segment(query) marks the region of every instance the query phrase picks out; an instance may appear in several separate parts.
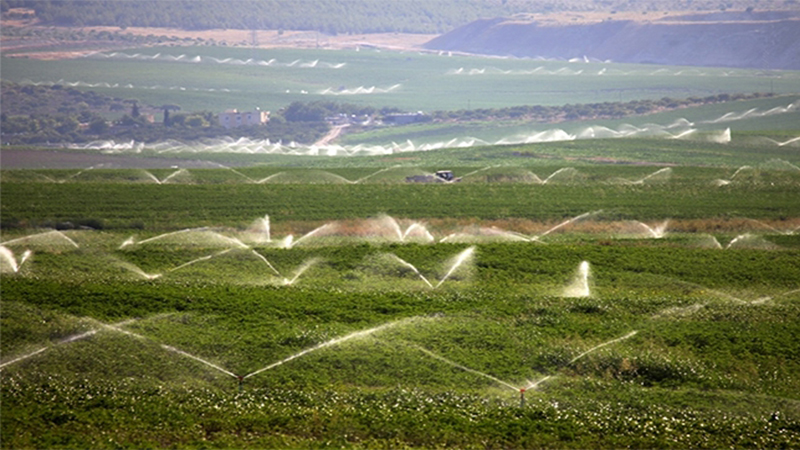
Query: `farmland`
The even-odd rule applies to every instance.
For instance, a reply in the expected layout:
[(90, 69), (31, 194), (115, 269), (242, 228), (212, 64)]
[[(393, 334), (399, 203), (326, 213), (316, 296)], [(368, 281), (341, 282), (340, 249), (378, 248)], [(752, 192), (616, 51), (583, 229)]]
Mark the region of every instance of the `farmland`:
[[(3, 178), (2, 355), (3, 432), (12, 447), (156, 445), (160, 446), (290, 447), (343, 446), (570, 447), (795, 445), (800, 439), (796, 394), (799, 255), (796, 172), (762, 168), (726, 186), (713, 186), (713, 180), (738, 177), (733, 169), (677, 167), (656, 183), (618, 184), (653, 174), (653, 167), (584, 166), (581, 175), (550, 184), (494, 183), (487, 178), (450, 185), (407, 185), (402, 183), (312, 184), (320, 170), (294, 169), (293, 182), (254, 184), (227, 169), (193, 169), (174, 184), (136, 181), (137, 169), (94, 169), (83, 178), (73, 170), (5, 171)], [(372, 169), (351, 167), (328, 171), (353, 180), (376, 172)], [(276, 174), (277, 168), (237, 168), (252, 179)], [(175, 169), (150, 169), (158, 181), (175, 173)], [(536, 169), (544, 176), (559, 169), (547, 166)]]
[[(3, 79), (24, 86), (33, 84), (71, 91), (93, 91), (106, 97), (116, 112), (98, 111), (106, 119), (118, 120), (130, 111), (123, 103), (137, 102), (159, 117), (163, 106), (177, 107), (206, 125), (215, 121), (214, 115), (232, 108), (248, 111), (256, 107), (272, 111), (275, 118), (293, 102), (343, 102), (359, 107), (429, 113), (438, 118), (434, 123), (400, 126), (362, 125), (344, 128), (338, 140), (308, 149), (309, 145), (318, 140), (326, 126), (321, 123), (307, 133), (288, 132), (277, 125), (270, 139), (243, 139), (234, 133), (214, 139), (162, 139), (147, 143), (146, 149), (174, 153), (215, 152), (363, 155), (470, 146), (580, 140), (611, 137), (664, 137), (690, 141), (752, 143), (751, 136), (738, 139), (737, 132), (788, 132), (778, 140), (774, 134), (765, 136), (782, 143), (797, 137), (798, 75), (795, 71), (650, 66), (607, 62), (495, 58), (414, 51), (387, 51), (365, 46), (357, 50), (229, 48), (206, 46), (146, 47), (92, 53), (76, 59), (44, 61), (3, 55)], [(146, 133), (129, 132), (117, 142), (106, 140), (81, 144), (84, 148), (138, 152), (146, 135), (160, 136), (166, 129), (181, 137), (174, 128), (159, 127)], [(508, 117), (491, 119), (494, 110), (535, 105), (564, 107), (557, 113), (536, 120)], [(622, 114), (618, 104), (631, 101), (660, 101), (663, 106), (643, 108), (648, 114)], [(749, 100), (727, 101), (685, 108), (681, 99), (734, 98), (751, 96)], [(209, 126), (186, 130), (186, 136), (202, 136)], [(59, 142), (43, 135), (31, 142)], [(594, 110), (601, 110), (612, 116), (592, 117)], [(297, 148), (288, 141), (296, 139), (306, 144)], [(451, 113), (460, 118), (457, 122), (446, 119)], [(564, 120), (574, 114), (584, 120)], [(63, 127), (76, 126), (72, 120)]]
[[(16, 274), (3, 276), (3, 353), (16, 356), (46, 348), (46, 352), (3, 368), (4, 432), (14, 437), (13, 446), (101, 446), (141, 444), (191, 446), (206, 442), (224, 446), (315, 446), (332, 439), (340, 445), (368, 446), (389, 444), (474, 446), (478, 440), (504, 446), (709, 445), (790, 444), (796, 443), (796, 360), (789, 358), (797, 344), (797, 250), (717, 249), (504, 243), (479, 245), (469, 273), (459, 273), (431, 290), (409, 271), (379, 263), (381, 254), (394, 253), (433, 279), (443, 273), (442, 262), (465, 249), (465, 245), (315, 246), (281, 250), (255, 246), (283, 275), (311, 257), (324, 260), (288, 286), (279, 286), (270, 270), (244, 252), (221, 256), (148, 280), (137, 273), (165, 272), (199, 255), (217, 253), (221, 247), (177, 241), (147, 244), (114, 251), (122, 235), (67, 232), (81, 247), (73, 251), (53, 242), (27, 244), (41, 250)], [(235, 378), (166, 348), (178, 348), (237, 375), (248, 374), (335, 338), (382, 326), (386, 329), (328, 346), (247, 378), (240, 392)], [(592, 261), (592, 296), (567, 299), (561, 292), (581, 260)], [(527, 393), (524, 408), (507, 385), (523, 387), (542, 381)], [(579, 358), (589, 349), (637, 331), (635, 335)], [(93, 336), (66, 344), (64, 339), (95, 330)]]
[(650, 66), (593, 62), (541, 61), (526, 59), (504, 59), (409, 52), (389, 52), (371, 49), (334, 51), (330, 50), (261, 49), (199, 47), (176, 47), (172, 48), (137, 48), (116, 52), (100, 53), (80, 59), (52, 61), (3, 58), (3, 78), (10, 81), (73, 85), (108, 95), (136, 98), (147, 104), (158, 105), (172, 103), (190, 111), (207, 110), (217, 112), (230, 108), (249, 109), (258, 106), (264, 109), (276, 110), (294, 101), (337, 100), (378, 107), (393, 106), (409, 111), (422, 111), (504, 107), (525, 104), (559, 105), (579, 103), (704, 96), (721, 93), (769, 92), (781, 94), (795, 93), (798, 76), (794, 71), (761, 72), (756, 70), (674, 67), (663, 69)]
[[(537, 185), (519, 183), (464, 183), (443, 188), (439, 186), (394, 184), (301, 184), (302, 176), (319, 176), (319, 171), (299, 172), (293, 183), (242, 184), (160, 185), (152, 182), (110, 183), (103, 187), (103, 196), (90, 203), (84, 201), (97, 193), (97, 183), (17, 183), (4, 185), (3, 217), (6, 224), (18, 222), (53, 226), (59, 222), (95, 219), (112, 228), (130, 228), (132, 223), (140, 223), (153, 230), (172, 230), (197, 226), (218, 226), (241, 227), (268, 212), (275, 221), (317, 221), (365, 218), (380, 213), (412, 219), (444, 218), (487, 219), (521, 218), (543, 221), (564, 219), (590, 211), (603, 210), (613, 217), (641, 220), (690, 219), (738, 217), (761, 219), (785, 219), (800, 216), (796, 199), (800, 191), (797, 174), (778, 172), (759, 176), (761, 185), (756, 188), (738, 183), (714, 188), (713, 181), (731, 176), (734, 171), (710, 170), (705, 173), (706, 183), (679, 182), (657, 183), (645, 187), (589, 181), (576, 184), (566, 181)], [(641, 171), (628, 171), (633, 182), (656, 171)], [(571, 176), (588, 176), (573, 169)], [(665, 173), (681, 173), (680, 169), (671, 169)], [(201, 170), (189, 174), (207, 175)], [(161, 171), (167, 175), (176, 171)], [(129, 205), (120, 210), (119, 204)]]
[[(102, 142), (70, 148), (3, 148), (0, 188), (0, 356), (3, 448), (215, 447), (220, 448), (539, 448), (753, 448), (800, 446), (800, 188), (797, 73), (616, 65), (608, 63), (518, 60), (394, 52), (204, 47), (132, 49), (78, 60), (42, 61), (2, 58), (4, 81), (67, 85), (195, 111), (261, 107), (278, 109), (295, 100), (319, 99), (349, 91), (347, 102), (407, 109), (464, 109), (762, 92), (779, 95), (668, 111), (618, 120), (532, 124), (511, 121), (413, 125), (344, 136), (342, 152), (287, 145), (268, 153), (266, 143), (157, 143), (148, 146)], [(513, 143), (421, 146), (389, 142), (445, 142), (482, 133), (484, 142), (547, 130), (566, 139), (521, 139)], [(407, 183), (407, 177), (428, 176), (440, 169), (452, 170), (460, 183)], [(358, 151), (361, 142), (383, 147)]]

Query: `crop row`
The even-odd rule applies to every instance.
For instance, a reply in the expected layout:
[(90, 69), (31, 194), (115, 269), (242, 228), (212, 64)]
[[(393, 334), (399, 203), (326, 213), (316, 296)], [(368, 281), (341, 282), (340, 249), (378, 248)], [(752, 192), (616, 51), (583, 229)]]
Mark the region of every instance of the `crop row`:
[[(326, 390), (304, 392), (282, 389), (260, 389), (235, 395), (194, 387), (173, 390), (156, 387), (145, 389), (94, 380), (75, 381), (54, 376), (47, 381), (16, 376), (4, 382), (3, 429), (9, 432), (7, 443), (16, 447), (82, 447), (101, 448), (122, 446), (189, 447), (213, 445), (227, 447), (315, 447), (323, 444), (340, 447), (380, 447), (401, 446), (477, 448), (523, 448), (546, 447), (573, 448), (615, 448), (623, 446), (668, 448), (771, 447), (795, 446), (800, 438), (800, 425), (795, 419), (771, 418), (768, 405), (755, 397), (747, 397), (753, 411), (745, 417), (730, 413), (730, 404), (740, 400), (734, 396), (693, 391), (677, 394), (689, 403), (683, 405), (662, 403), (667, 391), (624, 388), (603, 384), (594, 387), (608, 393), (604, 399), (549, 394), (532, 397), (524, 410), (512, 403), (487, 400), (473, 394), (398, 388), (378, 391), (339, 392)], [(52, 408), (47, 411), (26, 410), (25, 406), (43, 398), (52, 399)], [(635, 398), (636, 402), (621, 404), (614, 400)], [(95, 416), (102, 413), (104, 418), (100, 423)]]
[(267, 213), (276, 221), (317, 221), (368, 217), (380, 213), (409, 218), (470, 218), (485, 219), (524, 218), (543, 220), (570, 218), (590, 211), (603, 210), (624, 218), (647, 219), (743, 217), (766, 219), (800, 217), (800, 204), (796, 200), (800, 194), (796, 186), (765, 186), (759, 189), (728, 187), (714, 189), (706, 186), (666, 186), (662, 187), (600, 186), (456, 185), (439, 186), (427, 185), (380, 186), (376, 185), (149, 185), (4, 183), (1, 209), (4, 226), (51, 223), (96, 219), (112, 227), (132, 228), (143, 227), (154, 230), (175, 229), (194, 226), (244, 226)]

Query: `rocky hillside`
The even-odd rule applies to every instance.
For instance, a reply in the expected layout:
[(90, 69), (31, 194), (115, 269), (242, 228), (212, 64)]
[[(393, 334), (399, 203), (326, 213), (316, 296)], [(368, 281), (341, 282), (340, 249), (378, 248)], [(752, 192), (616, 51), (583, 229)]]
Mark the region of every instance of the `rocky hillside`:
[(506, 56), (551, 58), (562, 59), (585, 58), (618, 62), (770, 69), (800, 69), (800, 16), (795, 12), (735, 12), (673, 16), (666, 19), (649, 21), (637, 20), (607, 20), (591, 23), (554, 23), (520, 17), (479, 20), (440, 36), (425, 45), (430, 49)]

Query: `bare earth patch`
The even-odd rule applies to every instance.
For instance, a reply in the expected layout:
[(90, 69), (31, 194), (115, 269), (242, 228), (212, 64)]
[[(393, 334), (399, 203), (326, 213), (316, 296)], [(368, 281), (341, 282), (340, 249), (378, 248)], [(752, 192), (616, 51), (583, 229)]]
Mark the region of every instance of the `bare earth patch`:
[[(383, 33), (373, 34), (346, 34), (331, 36), (312, 31), (242, 30), (223, 29), (201, 30), (188, 30), (168, 28), (154, 28), (130, 27), (123, 30), (117, 27), (84, 27), (79, 29), (86, 33), (91, 31), (129, 34), (141, 36), (163, 36), (189, 40), (186, 45), (197, 45), (199, 40), (217, 45), (236, 47), (277, 48), (314, 48), (338, 50), (371, 47), (400, 51), (411, 50), (422, 51), (422, 45), (437, 36), (428, 34)], [(39, 39), (27, 39), (3, 36), (0, 51), (7, 52), (14, 49), (14, 53), (6, 56), (45, 60), (71, 59), (81, 57), (94, 52), (129, 47), (136, 44), (117, 43), (97, 41), (86, 42), (91, 48), (76, 48), (76, 42), (59, 42), (51, 40), (44, 42)], [(58, 29), (60, 27), (41, 27), (30, 21), (18, 21), (2, 20), (2, 27), (18, 27)], [(61, 31), (68, 32), (71, 28), (61, 27)], [(59, 45), (70, 46), (62, 50), (58, 49)], [(173, 42), (166, 45), (182, 45)], [(48, 50), (41, 50), (45, 45)]]
[[(384, 48), (392, 48), (401, 50), (416, 49), (437, 35), (392, 33), (340, 35), (332, 36), (312, 31), (291, 31), (263, 30), (230, 30), (215, 29), (209, 30), (187, 30), (167, 28), (149, 28), (129, 27), (123, 32), (138, 35), (174, 36), (181, 39), (201, 39), (231, 46), (240, 46), (264, 48), (316, 48), (337, 49), (354, 48), (367, 45)], [(116, 27), (86, 27), (86, 31), (92, 30), (113, 32), (121, 30)]]

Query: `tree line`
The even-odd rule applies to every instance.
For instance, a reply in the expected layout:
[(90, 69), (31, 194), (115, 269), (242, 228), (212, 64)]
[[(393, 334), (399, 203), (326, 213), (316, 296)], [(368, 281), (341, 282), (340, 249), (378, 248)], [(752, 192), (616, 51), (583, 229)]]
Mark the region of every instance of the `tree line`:
[(144, 142), (154, 142), (172, 139), (187, 141), (233, 135), (255, 139), (267, 139), (286, 142), (313, 143), (331, 129), (327, 119), (337, 115), (373, 116), (400, 111), (395, 108), (377, 109), (373, 107), (326, 101), (295, 102), (272, 114), (268, 123), (262, 126), (245, 126), (231, 130), (220, 125), (216, 114), (209, 111), (182, 111), (179, 105), (144, 105), (139, 100), (105, 96), (92, 91), (84, 91), (60, 85), (45, 86), (25, 85), (3, 81), (1, 101), (4, 109), (0, 117), (0, 132), (3, 144), (77, 143), (100, 139), (133, 140)]
[(615, 119), (637, 115), (643, 115), (661, 111), (730, 101), (771, 97), (772, 93), (753, 93), (751, 94), (721, 94), (704, 97), (691, 97), (683, 99), (675, 99), (667, 97), (655, 100), (648, 99), (625, 102), (609, 102), (582, 104), (574, 104), (547, 106), (537, 105), (524, 105), (502, 108), (494, 108), (472, 109), (452, 111), (436, 111), (431, 113), (431, 120), (438, 122), (459, 122), (501, 120), (521, 120), (544, 123), (567, 121), (598, 119)]
[[(2, 81), (2, 97), (3, 111), (0, 115), (0, 133), (4, 144), (78, 143), (101, 139), (132, 140), (147, 142), (175, 139), (188, 141), (234, 134), (255, 139), (269, 139), (273, 141), (314, 142), (330, 130), (324, 119), (296, 117), (284, 118), (281, 111), (274, 113), (269, 123), (264, 126), (239, 127), (234, 131), (221, 127), (215, 113), (207, 111), (192, 112), (184, 111), (177, 105), (144, 105), (139, 100), (105, 96), (92, 91), (84, 91), (59, 85), (46, 86), (24, 85)], [(348, 106), (347, 111), (357, 109)], [(297, 112), (303, 108), (293, 107)]]
[(315, 30), (331, 34), (344, 33), (404, 32), (415, 33), (440, 33), (487, 15), (499, 15), (506, 9), (500, 1), (478, 2), (467, 0), (407, 0), (391, 2), (377, 2), (373, 0), (249, 0), (226, 1), (210, 0), (143, 0), (131, 1), (109, 0), (1, 0), (4, 11), (20, 7), (34, 10), (37, 18), (44, 24), (66, 26), (168, 27), (194, 30), (215, 29), (266, 29)]
[(158, 44), (209, 45), (214, 43), (213, 39), (208, 40), (187, 37), (181, 38), (175, 36), (159, 35), (152, 34), (148, 35), (142, 35), (123, 32), (119, 30), (102, 30), (74, 28), (55, 28), (8, 26), (1, 29), (2, 36), (41, 39), (50, 39), (59, 41), (63, 43), (87, 43), (98, 42), (104, 44), (114, 43), (124, 46), (154, 45)]
[[(57, 85), (49, 86), (24, 85), (3, 81), (1, 100), (3, 105), (0, 126), (3, 144), (77, 143), (100, 139), (133, 140), (144, 142), (154, 142), (172, 139), (187, 141), (233, 135), (241, 137), (308, 144), (317, 141), (329, 131), (332, 117), (341, 116), (376, 119), (402, 111), (393, 107), (382, 108), (329, 101), (294, 102), (273, 113), (267, 125), (239, 127), (230, 130), (220, 125), (216, 114), (209, 111), (182, 111), (179, 105), (143, 105), (136, 99), (124, 99)], [(613, 119), (699, 105), (773, 96), (771, 94), (754, 93), (750, 94), (726, 94), (680, 99), (637, 100), (626, 102), (611, 102), (555, 106), (525, 105), (502, 108), (449, 111), (435, 111), (424, 117), (426, 121), (443, 122), (498, 121), (508, 120), (547, 123), (576, 120)]]

